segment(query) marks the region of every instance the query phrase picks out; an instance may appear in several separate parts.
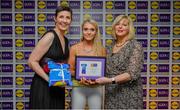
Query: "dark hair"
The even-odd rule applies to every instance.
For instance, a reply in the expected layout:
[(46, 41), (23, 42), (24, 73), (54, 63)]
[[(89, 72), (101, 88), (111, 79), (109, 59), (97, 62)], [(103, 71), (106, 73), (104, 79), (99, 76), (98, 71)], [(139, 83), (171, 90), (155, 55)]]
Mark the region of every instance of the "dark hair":
[(72, 18), (72, 12), (71, 8), (70, 8), (66, 6), (59, 6), (56, 8), (55, 17), (57, 17), (58, 13), (62, 11), (66, 11), (70, 12), (71, 16), (71, 20)]

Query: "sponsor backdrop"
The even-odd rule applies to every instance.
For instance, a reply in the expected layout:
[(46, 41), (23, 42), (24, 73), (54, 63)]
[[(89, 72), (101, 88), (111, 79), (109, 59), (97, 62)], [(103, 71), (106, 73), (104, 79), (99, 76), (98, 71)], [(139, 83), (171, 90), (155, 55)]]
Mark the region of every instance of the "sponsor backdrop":
[[(82, 23), (83, 19), (90, 16), (98, 22), (100, 27), (103, 44), (108, 49), (112, 42), (111, 31), (111, 25), (115, 17), (120, 14), (125, 14), (130, 16), (133, 20), (135, 24), (137, 40), (143, 44), (145, 57), (144, 58), (144, 67), (142, 71), (142, 77), (144, 92), (143, 94), (144, 98), (144, 109), (180, 109), (180, 0), (107, 0), (67, 0), (63, 1), (55, 0), (0, 0), (0, 109), (29, 109), (28, 100), (30, 92), (29, 88), (32, 81), (33, 71), (28, 67), (27, 62), (30, 53), (44, 32), (53, 28), (54, 24), (53, 19), (55, 9), (59, 4), (68, 5), (74, 10), (72, 25), (67, 35), (70, 41), (70, 46), (79, 41), (81, 34), (80, 24)], [(66, 109), (71, 108), (71, 88), (66, 88)]]

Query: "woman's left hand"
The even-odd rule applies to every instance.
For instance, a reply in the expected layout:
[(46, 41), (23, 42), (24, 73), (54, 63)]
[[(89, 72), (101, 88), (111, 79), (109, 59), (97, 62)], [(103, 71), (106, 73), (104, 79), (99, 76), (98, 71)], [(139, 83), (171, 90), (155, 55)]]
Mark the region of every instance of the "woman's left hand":
[(111, 79), (106, 77), (102, 77), (97, 79), (94, 81), (98, 84), (106, 84), (111, 83)]

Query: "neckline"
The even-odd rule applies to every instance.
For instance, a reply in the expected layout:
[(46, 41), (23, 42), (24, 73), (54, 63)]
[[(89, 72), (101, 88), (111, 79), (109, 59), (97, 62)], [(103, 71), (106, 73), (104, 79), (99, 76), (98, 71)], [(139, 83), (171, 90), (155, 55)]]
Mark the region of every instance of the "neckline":
[(62, 45), (60, 40), (61, 40), (58, 35), (56, 31), (53, 29), (54, 33), (55, 33), (59, 43), (60, 43), (60, 47), (63, 54), (64, 56), (66, 52), (66, 37), (64, 36), (63, 35), (64, 39), (64, 44), (65, 42), (64, 47), (64, 51)]

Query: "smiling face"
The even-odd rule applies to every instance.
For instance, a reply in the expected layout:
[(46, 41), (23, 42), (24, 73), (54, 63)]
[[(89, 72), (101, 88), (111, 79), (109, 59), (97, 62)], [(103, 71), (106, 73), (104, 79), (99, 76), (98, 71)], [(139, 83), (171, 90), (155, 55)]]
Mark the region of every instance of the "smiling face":
[(86, 22), (83, 26), (83, 36), (84, 40), (90, 41), (94, 39), (96, 35), (96, 31), (97, 33), (95, 26), (92, 24), (88, 22)]
[(129, 23), (128, 19), (124, 18), (118, 22), (115, 26), (115, 33), (118, 39), (118, 37), (124, 37), (128, 36), (129, 32)]
[(54, 21), (55, 19), (56, 26), (60, 31), (64, 31), (68, 30), (69, 27), (71, 23), (72, 18), (71, 20), (71, 13), (68, 11), (60, 11), (57, 15), (56, 17), (55, 15)]

